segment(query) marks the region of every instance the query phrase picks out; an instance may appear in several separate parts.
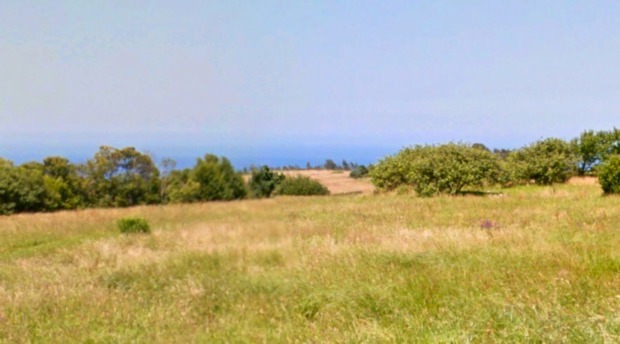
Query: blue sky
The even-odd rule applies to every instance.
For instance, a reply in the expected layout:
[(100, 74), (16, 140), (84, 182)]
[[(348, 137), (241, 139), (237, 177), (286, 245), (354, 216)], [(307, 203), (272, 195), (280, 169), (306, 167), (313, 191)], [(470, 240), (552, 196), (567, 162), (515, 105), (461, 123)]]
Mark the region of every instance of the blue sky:
[(132, 146), (154, 153), (156, 157), (171, 156), (185, 162), (208, 152), (229, 156), (238, 167), (252, 163), (284, 164), (318, 162), (328, 158), (353, 160), (366, 163), (411, 144), (454, 141), (481, 142), (492, 147), (518, 147), (548, 136), (572, 138), (585, 129), (608, 129), (620, 123), (620, 1), (148, 1), (126, 0), (86, 1), (0, 1), (0, 155), (17, 161), (59, 154), (79, 159), (93, 155), (99, 145)]

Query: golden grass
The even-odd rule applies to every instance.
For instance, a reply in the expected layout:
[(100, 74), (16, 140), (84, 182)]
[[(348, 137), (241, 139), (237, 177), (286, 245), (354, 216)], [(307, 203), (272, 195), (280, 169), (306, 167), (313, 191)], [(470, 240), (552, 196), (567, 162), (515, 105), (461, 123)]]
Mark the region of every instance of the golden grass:
[(568, 182), (568, 184), (573, 185), (599, 185), (598, 178), (596, 177), (572, 177)]
[(352, 193), (371, 194), (375, 191), (375, 187), (370, 182), (369, 178), (355, 179), (349, 177), (349, 171), (316, 170), (291, 170), (289, 171), (281, 171), (286, 175), (293, 176), (300, 175), (305, 176), (318, 181), (329, 189), (331, 194), (348, 194)]
[[(530, 186), (506, 190), (501, 197), (439, 197), (428, 199), (407, 195), (359, 195), (332, 197), (281, 197), (265, 200), (78, 211), (0, 217), (0, 322), (0, 342), (404, 342), (412, 340), (423, 342), (615, 342), (620, 340), (620, 197), (603, 197), (595, 183), (574, 183), (552, 188)], [(147, 218), (154, 232), (150, 235), (120, 235), (115, 226), (116, 219), (127, 216)]]

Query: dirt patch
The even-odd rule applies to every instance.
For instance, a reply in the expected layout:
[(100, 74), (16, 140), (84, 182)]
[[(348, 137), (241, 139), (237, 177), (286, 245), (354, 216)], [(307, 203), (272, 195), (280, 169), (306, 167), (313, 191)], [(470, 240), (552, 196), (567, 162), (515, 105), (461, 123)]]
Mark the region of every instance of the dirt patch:
[(568, 184), (573, 185), (597, 185), (599, 184), (598, 179), (597, 177), (573, 177), (569, 179)]
[(346, 194), (351, 193), (372, 194), (375, 189), (368, 178), (358, 179), (349, 178), (349, 171), (316, 170), (286, 170), (281, 172), (288, 176), (302, 175), (318, 181), (329, 189), (332, 194)]

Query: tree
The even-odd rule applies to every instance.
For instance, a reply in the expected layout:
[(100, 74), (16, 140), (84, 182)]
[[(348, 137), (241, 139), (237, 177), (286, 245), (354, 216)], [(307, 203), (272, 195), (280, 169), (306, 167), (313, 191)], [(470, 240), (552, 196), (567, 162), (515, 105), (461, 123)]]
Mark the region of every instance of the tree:
[(0, 159), (0, 214), (9, 214), (23, 212), (33, 212), (46, 210), (45, 206), (46, 192), (44, 184), (44, 177), (42, 165), (40, 163), (32, 162), (16, 167), (9, 160)]
[(599, 167), (598, 173), (599, 181), (603, 190), (605, 194), (616, 194), (620, 193), (620, 155), (612, 155)]
[(331, 159), (327, 159), (324, 164), (324, 168), (327, 170), (334, 170), (338, 168), (338, 165)]
[(190, 175), (192, 180), (200, 184), (200, 193), (199, 197), (201, 201), (224, 200), (231, 200), (244, 198), (246, 195), (246, 189), (241, 175), (235, 172), (229, 160), (225, 157), (219, 158), (213, 154), (208, 154), (202, 159), (198, 159), (197, 163)]
[(515, 180), (519, 180), (523, 182), (533, 181), (537, 184), (546, 185), (550, 185), (556, 183), (565, 183), (573, 174), (575, 169), (577, 158), (570, 144), (562, 139), (554, 138), (549, 138), (534, 143), (511, 153), (508, 159), (508, 166)]
[(82, 166), (81, 171), (84, 176), (89, 204), (94, 206), (113, 207), (120, 207), (144, 204), (160, 203), (160, 194), (159, 171), (150, 156), (141, 153), (132, 147), (121, 149), (106, 146), (102, 146), (92, 159)]
[(410, 175), (414, 169), (413, 163), (422, 155), (423, 151), (429, 149), (429, 147), (421, 146), (417, 146), (412, 148), (410, 147), (403, 149), (395, 155), (385, 157), (369, 169), (369, 174), (371, 181), (379, 190), (386, 191), (391, 191), (403, 185), (413, 185), (414, 182)]
[(266, 166), (263, 166), (259, 169), (254, 169), (252, 172), (251, 178), (249, 181), (248, 186), (253, 197), (259, 198), (270, 197), (273, 193), (277, 186), (284, 180), (285, 176), (279, 173), (275, 173)]
[(599, 147), (598, 152), (599, 162), (603, 162), (612, 156), (620, 154), (620, 129), (614, 128), (612, 130), (606, 131), (600, 131), (595, 134), (599, 140)]
[(201, 158), (197, 159), (197, 162), (193, 169), (181, 171), (176, 171), (171, 175), (170, 192), (170, 200), (173, 202), (192, 202), (241, 199), (245, 197), (247, 193), (243, 179), (240, 173), (235, 172), (229, 160), (224, 157), (220, 158), (212, 154), (208, 154)]
[(487, 150), (476, 148), (466, 144), (456, 143), (451, 143), (438, 146), (416, 146), (412, 148), (406, 148), (394, 156), (388, 157), (381, 161), (370, 170), (371, 181), (381, 190), (392, 190), (402, 185), (408, 185), (413, 186), (419, 196), (430, 196), (440, 193), (455, 195), (463, 192), (464, 188), (480, 187), (487, 183), (493, 183), (497, 181), (500, 173), (500, 167), (497, 157)]
[(182, 170), (178, 170), (172, 171), (169, 178), (169, 182), (167, 190), (168, 196), (168, 200), (173, 203), (191, 203), (200, 201), (200, 184), (197, 182), (190, 179), (191, 169), (184, 169)]
[(168, 203), (168, 187), (170, 183), (171, 179), (171, 175), (177, 165), (176, 161), (170, 158), (164, 158), (160, 163), (160, 170), (161, 174), (160, 181), (160, 198), (163, 203)]
[(84, 182), (77, 172), (77, 167), (70, 163), (68, 159), (61, 157), (48, 157), (43, 160), (44, 183), (47, 196), (45, 201), (47, 210), (73, 209), (84, 206), (84, 199), (85, 195), (82, 186)]
[(342, 169), (345, 170), (350, 170), (350, 166), (348, 162), (345, 160), (343, 160), (342, 163)]
[(16, 169), (11, 161), (0, 158), (0, 214), (12, 214), (17, 210), (19, 201), (19, 192), (18, 177)]
[(604, 155), (605, 155), (607, 138), (608, 133), (602, 131), (596, 132), (592, 130), (588, 130), (581, 133), (579, 137), (572, 140), (571, 143), (578, 159), (577, 166), (577, 171), (578, 175), (583, 176), (589, 173), (593, 172), (594, 167), (600, 163)]

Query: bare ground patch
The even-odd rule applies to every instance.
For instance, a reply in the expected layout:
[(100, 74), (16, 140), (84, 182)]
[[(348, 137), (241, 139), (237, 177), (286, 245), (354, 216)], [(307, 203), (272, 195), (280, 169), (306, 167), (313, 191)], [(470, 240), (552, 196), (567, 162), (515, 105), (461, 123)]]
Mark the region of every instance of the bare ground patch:
[(302, 175), (318, 181), (329, 189), (332, 194), (348, 194), (352, 193), (371, 194), (376, 190), (368, 178), (358, 179), (349, 178), (349, 171), (317, 170), (286, 170), (281, 172), (288, 176)]

